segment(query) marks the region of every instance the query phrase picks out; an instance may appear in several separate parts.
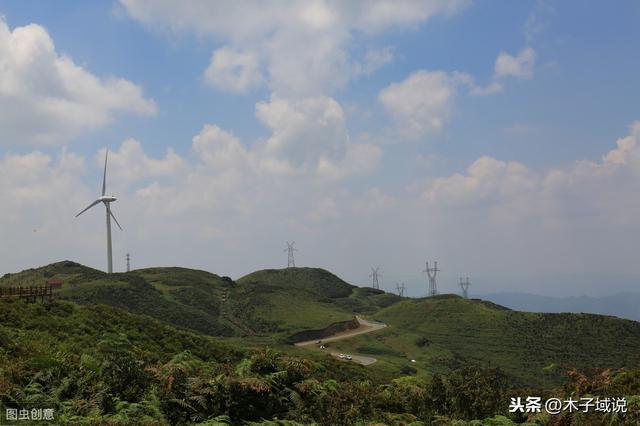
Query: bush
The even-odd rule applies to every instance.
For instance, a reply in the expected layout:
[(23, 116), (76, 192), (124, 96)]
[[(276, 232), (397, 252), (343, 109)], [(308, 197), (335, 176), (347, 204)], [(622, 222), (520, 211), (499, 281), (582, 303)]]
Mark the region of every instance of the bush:
[(421, 348), (426, 346), (430, 343), (429, 339), (423, 336), (423, 337), (418, 338), (415, 342), (416, 346), (421, 347)]
[(417, 373), (417, 369), (408, 365), (404, 366), (403, 366), (400, 371), (402, 375), (414, 375)]

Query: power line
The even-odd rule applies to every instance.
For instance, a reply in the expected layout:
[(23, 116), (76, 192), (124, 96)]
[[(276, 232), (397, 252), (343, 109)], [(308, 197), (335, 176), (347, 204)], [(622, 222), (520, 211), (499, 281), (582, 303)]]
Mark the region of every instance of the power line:
[(438, 266), (438, 262), (436, 261), (433, 268), (429, 268), (429, 264), (430, 263), (426, 262), (426, 269), (422, 272), (426, 272), (429, 280), (428, 296), (434, 296), (438, 294), (436, 279), (437, 272), (439, 272)]
[(287, 247), (284, 251), (288, 252), (288, 256), (287, 267), (295, 267), (294, 251), (299, 251), (294, 247), (295, 241), (292, 241), (290, 244), (287, 240), (287, 243), (286, 241)]
[(376, 289), (379, 289), (379, 277), (382, 277), (382, 274), (379, 273), (379, 267), (374, 268), (372, 267), (371, 269), (372, 273), (368, 276), (372, 278), (372, 287)]
[(469, 280), (469, 277), (466, 277), (466, 280), (462, 280), (464, 279), (462, 278), (459, 279), (459, 284), (461, 288), (463, 293), (463, 297), (466, 299), (468, 299), (468, 289), (471, 284)]

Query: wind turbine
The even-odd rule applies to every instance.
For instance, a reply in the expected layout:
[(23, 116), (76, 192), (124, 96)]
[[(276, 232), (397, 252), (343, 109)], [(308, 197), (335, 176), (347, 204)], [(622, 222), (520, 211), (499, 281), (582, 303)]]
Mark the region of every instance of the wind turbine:
[(111, 217), (114, 220), (120, 230), (123, 230), (112, 212), (109, 204), (117, 200), (113, 195), (105, 195), (106, 191), (106, 173), (107, 169), (108, 149), (105, 154), (104, 174), (103, 176), (102, 193), (100, 197), (75, 216), (77, 217), (94, 206), (102, 202), (106, 208), (106, 217), (107, 239), (108, 272), (109, 273), (113, 272), (112, 250), (111, 227)]

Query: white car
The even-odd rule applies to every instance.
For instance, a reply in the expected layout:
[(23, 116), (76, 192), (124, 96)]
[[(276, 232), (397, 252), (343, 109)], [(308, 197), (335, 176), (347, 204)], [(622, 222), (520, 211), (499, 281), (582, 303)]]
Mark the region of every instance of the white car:
[(344, 357), (348, 360), (352, 360), (352, 356), (351, 355), (347, 355)]
[(345, 357), (345, 354), (339, 354), (339, 358), (342, 359), (346, 358)]

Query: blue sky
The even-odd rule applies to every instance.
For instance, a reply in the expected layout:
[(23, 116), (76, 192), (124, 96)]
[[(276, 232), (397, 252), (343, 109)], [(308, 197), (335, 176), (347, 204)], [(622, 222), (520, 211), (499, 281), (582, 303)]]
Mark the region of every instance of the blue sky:
[[(607, 291), (635, 290), (640, 271), (632, 260), (640, 206), (634, 199), (639, 182), (637, 136), (640, 55), (638, 51), (640, 5), (634, 1), (584, 3), (575, 1), (405, 1), (389, 7), (386, 1), (338, 2), (154, 2), (142, 0), (0, 2), (7, 43), (0, 42), (0, 110), (7, 118), (0, 121), (1, 192), (9, 207), (0, 216), (6, 244), (1, 273), (69, 257), (102, 269), (104, 238), (99, 214), (75, 220), (69, 214), (88, 204), (99, 186), (99, 163), (105, 146), (114, 151), (111, 186), (120, 198), (114, 208), (127, 231), (115, 237), (117, 257), (130, 250), (139, 267), (163, 264), (194, 266), (237, 277), (258, 268), (280, 266), (284, 240), (298, 240), (302, 264), (325, 267), (358, 284), (366, 284), (369, 266), (380, 265), (390, 289), (401, 279), (411, 295), (423, 294), (427, 282), (420, 273), (424, 260), (440, 258), (445, 290), (454, 291), (458, 275), (470, 275), (485, 292), (537, 288), (537, 293), (599, 293), (603, 276), (612, 281)], [(52, 195), (47, 185), (70, 193)], [(70, 63), (83, 73), (76, 78)]]

